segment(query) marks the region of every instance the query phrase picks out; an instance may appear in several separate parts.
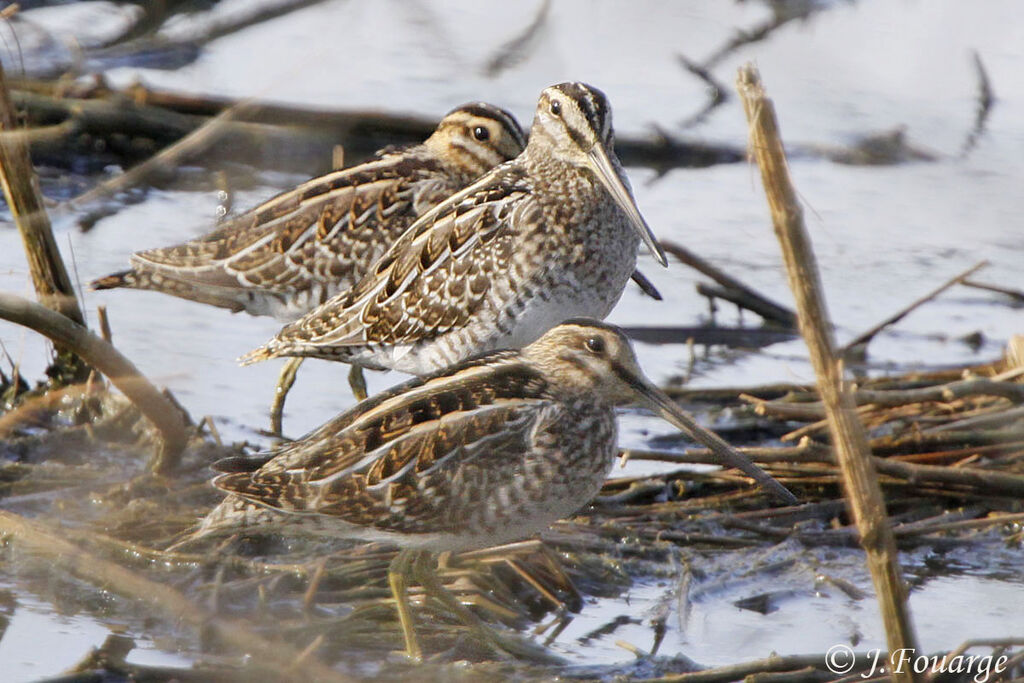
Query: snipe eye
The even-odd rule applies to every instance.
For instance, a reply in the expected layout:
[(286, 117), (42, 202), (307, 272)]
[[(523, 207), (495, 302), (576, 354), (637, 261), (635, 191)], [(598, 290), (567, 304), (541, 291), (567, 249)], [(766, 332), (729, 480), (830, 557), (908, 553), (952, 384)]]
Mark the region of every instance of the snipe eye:
[(490, 137), (490, 131), (486, 127), (482, 126), (476, 126), (473, 130), (473, 134), (475, 138), (479, 141), (487, 141)]
[(601, 337), (595, 336), (586, 339), (584, 343), (585, 348), (590, 352), (599, 355), (605, 352), (606, 347), (605, 340)]
[(553, 115), (557, 116), (561, 116), (561, 103), (557, 100), (553, 100), (550, 104), (550, 110)]

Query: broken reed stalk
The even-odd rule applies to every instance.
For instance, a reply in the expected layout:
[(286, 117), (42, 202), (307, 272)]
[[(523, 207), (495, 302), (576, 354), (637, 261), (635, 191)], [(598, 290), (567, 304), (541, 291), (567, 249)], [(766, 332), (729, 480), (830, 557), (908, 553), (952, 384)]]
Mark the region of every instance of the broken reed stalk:
[(197, 632), (211, 634), (224, 643), (244, 652), (257, 664), (273, 673), (276, 680), (297, 681), (323, 681), (327, 683), (347, 683), (350, 679), (308, 656), (300, 658), (301, 653), (286, 643), (268, 640), (240, 621), (219, 618), (193, 603), (172, 587), (152, 581), (131, 570), (99, 557), (52, 533), (47, 526), (6, 511), (0, 511), (0, 535), (12, 538), (18, 546), (33, 555), (58, 562), (62, 569), (88, 582), (122, 596), (137, 600), (151, 607), (173, 622), (186, 624)]
[(0, 292), (0, 318), (22, 325), (48, 337), (56, 344), (69, 349), (86, 362), (108, 377), (113, 384), (126, 395), (157, 428), (162, 438), (162, 445), (150, 466), (155, 473), (162, 474), (173, 469), (187, 443), (188, 435), (183, 415), (177, 406), (152, 385), (133, 364), (112, 346), (83, 326), (75, 323), (66, 317), (43, 306), (11, 294)]
[[(85, 324), (70, 278), (62, 260), (53, 235), (49, 219), (43, 206), (30, 156), (27, 137), (11, 134), (19, 131), (18, 119), (10, 99), (2, 65), (0, 63), (0, 131), (0, 179), (7, 204), (23, 242), (35, 290), (41, 303), (80, 325)], [(71, 370), (73, 378), (82, 382), (88, 375), (89, 369), (72, 357), (61, 360)], [(58, 344), (58, 352), (63, 351)]]
[[(841, 470), (844, 487), (878, 596), (890, 653), (906, 648), (916, 652), (916, 641), (907, 604), (907, 589), (902, 577), (895, 543), (863, 426), (857, 417), (854, 400), (843, 380), (841, 365), (837, 358), (819, 274), (794, 187), (789, 177), (786, 159), (772, 102), (766, 96), (756, 67), (748, 63), (738, 71), (737, 87), (750, 127), (750, 150), (760, 168), (775, 231), (781, 245), (789, 282), (797, 304), (799, 328), (808, 346)], [(914, 681), (913, 673), (895, 671), (894, 681)]]

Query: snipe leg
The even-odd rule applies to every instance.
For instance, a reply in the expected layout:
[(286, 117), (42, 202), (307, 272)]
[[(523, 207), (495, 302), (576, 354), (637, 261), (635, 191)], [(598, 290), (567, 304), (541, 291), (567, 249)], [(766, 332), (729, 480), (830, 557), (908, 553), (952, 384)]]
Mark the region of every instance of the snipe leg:
[(271, 409), (271, 433), (278, 435), (282, 435), (282, 418), (284, 406), (288, 393), (294, 384), (297, 371), (303, 361), (303, 357), (293, 357), (288, 359), (280, 372)]
[(422, 551), (405, 549), (400, 551), (391, 562), (388, 571), (388, 580), (391, 591), (396, 603), (399, 620), (405, 643), (406, 652), (410, 659), (417, 661), (422, 661), (422, 652), (415, 634), (413, 620), (408, 598), (408, 579), (413, 567)]
[(453, 596), (443, 585), (437, 575), (434, 559), (425, 553), (417, 557), (413, 567), (413, 576), (428, 594), (440, 600), (446, 608), (468, 627), (482, 634), (485, 641), (494, 643), (493, 632), (470, 610)]
[(417, 558), (413, 567), (414, 577), (427, 594), (436, 598), (498, 656), (506, 657), (510, 654), (524, 659), (547, 663), (561, 663), (562, 659), (552, 655), (528, 642), (513, 638), (505, 637), (487, 625), (462, 603), (445, 587), (437, 576), (435, 558), (429, 554), (423, 553)]
[(426, 551), (407, 549), (399, 552), (389, 566), (388, 580), (394, 597), (408, 656), (415, 661), (421, 661), (422, 653), (415, 632), (407, 593), (408, 581), (410, 577), (422, 586), (426, 594), (438, 600), (498, 656), (503, 657), (510, 655), (529, 661), (547, 664), (565, 664), (563, 659), (528, 641), (502, 635), (483, 622), (468, 608), (456, 599), (454, 595), (444, 587), (437, 575), (434, 555)]
[(368, 397), (365, 378), (362, 367), (354, 364), (350, 366), (348, 381), (353, 394), (357, 401), (363, 401)]

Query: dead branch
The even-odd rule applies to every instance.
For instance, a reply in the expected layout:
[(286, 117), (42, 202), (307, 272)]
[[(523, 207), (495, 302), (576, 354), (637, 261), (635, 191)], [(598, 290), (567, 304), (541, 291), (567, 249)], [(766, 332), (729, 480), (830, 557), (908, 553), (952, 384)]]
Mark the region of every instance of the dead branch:
[(969, 287), (1002, 294), (1009, 297), (1016, 303), (1024, 303), (1024, 291), (1004, 287), (980, 282), (970, 279), (965, 279), (961, 281), (962, 285)]
[(1024, 405), (1014, 408), (999, 410), (988, 414), (978, 415), (935, 426), (922, 430), (923, 434), (931, 434), (944, 431), (963, 431), (969, 428), (973, 429), (999, 427), (1018, 420), (1024, 419)]
[[(684, 344), (690, 342), (703, 345), (722, 345), (745, 348), (757, 348), (793, 339), (796, 335), (792, 331), (768, 328), (693, 326), (656, 326), (628, 327), (621, 328), (631, 339), (645, 343), (658, 344)], [(695, 390), (681, 390), (677, 387), (668, 389), (685, 393)]]
[(1010, 514), (994, 514), (990, 516), (974, 519), (956, 519), (957, 513), (943, 515), (938, 518), (924, 520), (920, 523), (907, 524), (894, 527), (894, 534), (900, 537), (913, 536), (969, 529), (979, 529), (994, 526), (1024, 521), (1024, 513)]
[(150, 465), (154, 472), (165, 473), (173, 469), (187, 443), (188, 436), (183, 415), (180, 410), (151, 384), (132, 363), (113, 347), (84, 327), (45, 307), (17, 296), (0, 292), (0, 317), (33, 330), (70, 349), (85, 361), (107, 376), (114, 385), (123, 392), (156, 427), (162, 436), (162, 446)]
[[(929, 402), (950, 402), (961, 398), (973, 396), (992, 396), (1005, 398), (1017, 403), (1024, 402), (1024, 385), (1012, 382), (996, 381), (984, 378), (976, 378), (916, 389), (896, 390), (879, 390), (859, 389), (853, 392), (854, 403), (858, 406), (892, 407)], [(754, 404), (756, 414), (777, 416), (784, 419), (813, 420), (823, 419), (826, 413), (824, 404), (819, 402), (775, 400), (769, 401), (743, 394), (740, 399)]]
[(765, 319), (791, 329), (795, 328), (795, 317), (788, 326), (784, 321), (786, 316), (780, 316), (780, 311), (772, 306), (766, 306), (764, 300), (758, 297), (752, 297), (749, 291), (735, 289), (728, 287), (698, 283), (695, 288), (699, 294), (709, 299), (719, 298), (732, 303), (742, 309), (750, 310)]
[(796, 318), (792, 311), (768, 299), (697, 255), (684, 246), (671, 241), (660, 241), (662, 248), (684, 264), (711, 278), (725, 287), (741, 293), (745, 301), (756, 302), (757, 308), (750, 309), (768, 320), (792, 329), (796, 324)]
[[(309, 158), (318, 158), (334, 144), (343, 144), (348, 164), (358, 163), (386, 145), (416, 144), (430, 135), (438, 124), (434, 118), (366, 110), (328, 110), (264, 103), (228, 124), (223, 142), (215, 152), (258, 165), (265, 165), (270, 158), (278, 168), (290, 161), (306, 173), (327, 170), (326, 160), (322, 169), (309, 170)], [(237, 105), (240, 101), (231, 98), (192, 95), (152, 90), (139, 85), (119, 92), (105, 87), (61, 92), (53, 82), (12, 81), (12, 100), (25, 111), (30, 125), (56, 125), (74, 117), (77, 131), (105, 138), (116, 134), (153, 140), (160, 146), (174, 142), (202, 125), (205, 120)], [(616, 153), (626, 166), (645, 166), (661, 170), (680, 167), (704, 167), (721, 163), (734, 163), (743, 160), (742, 149), (666, 136), (616, 135)]]
[(892, 129), (870, 133), (860, 137), (852, 144), (844, 146), (818, 145), (807, 146), (804, 151), (820, 156), (841, 164), (860, 166), (873, 166), (892, 165), (914, 161), (936, 161), (941, 157), (934, 152), (914, 146), (907, 141), (906, 126), (898, 126)]
[[(774, 655), (764, 659), (708, 669), (691, 673), (678, 674), (650, 679), (650, 683), (728, 683), (732, 681), (743, 680), (752, 675), (768, 672), (796, 672), (810, 667), (818, 671), (827, 672), (826, 662), (828, 656), (824, 653), (813, 655), (780, 656)], [(851, 671), (861, 671), (870, 667), (873, 660), (872, 652), (856, 653), (849, 652), (854, 661)]]
[[(1024, 475), (986, 470), (974, 467), (947, 467), (907, 462), (873, 455), (872, 460), (877, 472), (914, 484), (924, 484), (973, 489), (993, 495), (1024, 496)], [(819, 463), (835, 466), (838, 461), (833, 448), (805, 439), (800, 446), (775, 448), (737, 448), (739, 452), (760, 464), (793, 465), (799, 463)], [(686, 464), (700, 464), (713, 465), (719, 463), (708, 449), (690, 448), (684, 453), (680, 453), (652, 450), (629, 450), (630, 459)], [(774, 476), (792, 484), (798, 482), (770, 469), (775, 472)], [(834, 470), (827, 470), (831, 474), (835, 474)]]
[(945, 486), (969, 487), (991, 495), (1024, 496), (1024, 475), (988, 471), (969, 467), (946, 467), (902, 462), (889, 458), (874, 457), (872, 460), (878, 473), (900, 478), (911, 484), (935, 484)]

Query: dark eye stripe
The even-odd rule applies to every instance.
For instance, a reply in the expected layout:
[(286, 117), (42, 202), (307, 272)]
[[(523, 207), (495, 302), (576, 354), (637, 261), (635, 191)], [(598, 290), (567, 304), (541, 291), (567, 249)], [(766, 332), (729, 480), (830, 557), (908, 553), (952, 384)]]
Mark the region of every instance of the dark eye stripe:
[(580, 131), (567, 122), (565, 122), (565, 127), (571, 138), (576, 145), (583, 149), (588, 149), (590, 146), (590, 136), (586, 135), (586, 131)]

